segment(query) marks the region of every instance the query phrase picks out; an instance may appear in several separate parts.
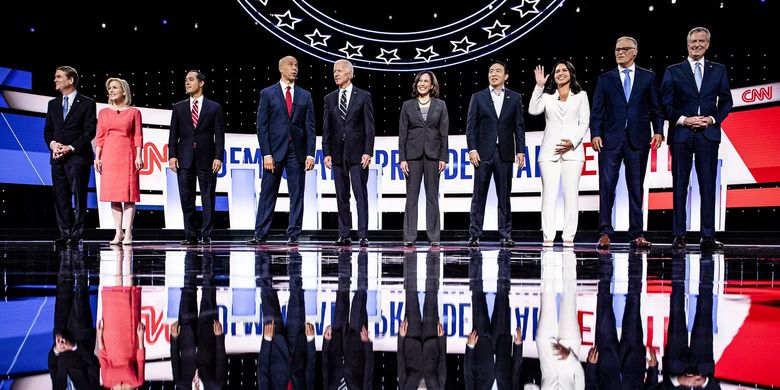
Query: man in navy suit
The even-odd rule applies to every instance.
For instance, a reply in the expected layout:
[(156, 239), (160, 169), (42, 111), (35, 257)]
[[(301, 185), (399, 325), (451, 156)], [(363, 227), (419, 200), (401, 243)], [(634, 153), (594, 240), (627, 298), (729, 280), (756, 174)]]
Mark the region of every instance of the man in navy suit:
[(262, 90), (260, 94), (257, 116), (257, 135), (263, 159), (263, 171), (260, 196), (258, 202), (254, 235), (246, 244), (255, 245), (264, 243), (270, 228), (278, 194), (282, 173), (286, 168), (290, 205), (289, 225), (287, 229), (288, 245), (297, 245), (302, 226), (304, 204), (305, 172), (314, 167), (315, 140), (315, 124), (313, 104), (310, 93), (294, 83), (298, 72), (298, 62), (293, 56), (286, 56), (279, 61), (280, 81)]
[[(76, 70), (69, 66), (61, 66), (56, 69), (54, 81), (55, 87), (62, 95), (49, 101), (44, 129), (44, 139), (52, 153), (50, 158), (53, 191), (55, 202), (55, 213), (59, 229), (59, 237), (53, 241), (55, 245), (69, 244), (78, 245), (81, 241), (84, 225), (84, 219), (87, 208), (87, 190), (93, 158), (91, 142), (96, 133), (96, 106), (94, 100), (81, 94), (76, 90), (79, 80), (79, 76)], [(71, 206), (74, 197), (75, 209)]]
[(169, 168), (177, 174), (181, 204), (183, 213), (185, 238), (180, 244), (185, 245), (198, 245), (195, 210), (196, 178), (200, 185), (203, 214), (203, 222), (201, 232), (201, 243), (210, 245), (215, 209), (216, 173), (221, 170), (224, 151), (224, 139), (225, 127), (223, 110), (219, 103), (206, 99), (203, 95), (203, 89), (206, 79), (205, 75), (197, 70), (189, 70), (185, 77), (185, 90), (190, 97), (175, 104), (172, 112), (169, 139)]
[(525, 164), (525, 144), (523, 106), (520, 94), (506, 88), (505, 83), (508, 77), (507, 64), (494, 60), (489, 69), (489, 87), (473, 94), (470, 101), (467, 115), (466, 134), (470, 162), (475, 168), (473, 192), (470, 215), (469, 240), (468, 245), (473, 247), (478, 246), (483, 226), (485, 207), (491, 175), (494, 179), (498, 202), (498, 229), (501, 246), (513, 246), (514, 242), (511, 237), (512, 219), (510, 199), (512, 180), (512, 164), (515, 160), (521, 169)]
[(598, 242), (598, 248), (609, 248), (614, 231), (612, 220), (612, 211), (621, 162), (625, 164), (625, 175), (629, 198), (629, 234), (632, 246), (639, 248), (649, 248), (652, 244), (643, 237), (643, 185), (650, 146), (656, 150), (663, 141), (663, 117), (660, 104), (660, 94), (654, 72), (639, 67), (634, 63), (638, 50), (638, 43), (633, 37), (623, 36), (616, 41), (615, 55), (618, 66), (604, 73), (598, 78), (593, 98), (590, 123), (593, 149), (599, 153), (599, 184), (600, 192), (599, 221), (600, 238)]
[(714, 239), (715, 227), (715, 200), (718, 152), (721, 135), (721, 125), (726, 118), (733, 104), (725, 65), (705, 60), (704, 55), (710, 44), (710, 31), (703, 27), (696, 27), (689, 31), (687, 38), (688, 58), (681, 63), (670, 66), (666, 69), (662, 83), (662, 101), (669, 124), (668, 141), (671, 150), (673, 183), (673, 223), (672, 232), (675, 237), (672, 246), (677, 249), (686, 247), (685, 235), (686, 231), (686, 203), (694, 153), (701, 198), (701, 237), (700, 246), (704, 249), (720, 249), (724, 244)]
[(375, 133), (371, 93), (354, 86), (351, 82), (353, 75), (353, 65), (344, 59), (334, 62), (333, 73), (338, 89), (328, 94), (324, 100), (323, 136), (322, 140), (325, 166), (333, 170), (338, 211), (339, 236), (335, 244), (348, 246), (351, 242), (349, 235), (352, 221), (350, 210), (350, 182), (355, 194), (358, 218), (358, 234), (361, 246), (368, 246), (367, 232), (368, 228), (368, 193), (367, 189), (368, 169), (373, 154)]

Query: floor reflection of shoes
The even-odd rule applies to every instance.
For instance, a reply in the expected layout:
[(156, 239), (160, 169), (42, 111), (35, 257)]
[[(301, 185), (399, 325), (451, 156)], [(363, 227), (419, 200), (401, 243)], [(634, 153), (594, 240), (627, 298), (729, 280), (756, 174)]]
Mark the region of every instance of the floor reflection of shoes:
[(245, 242), (248, 245), (258, 245), (266, 243), (266, 239), (263, 237), (253, 237)]
[(188, 238), (186, 239), (181, 241), (180, 244), (183, 245), (197, 245), (198, 243), (198, 241), (194, 238)]
[(543, 247), (553, 247), (554, 243), (552, 240), (544, 240), (542, 244)]
[(503, 238), (501, 239), (500, 240), (500, 246), (505, 247), (513, 247), (517, 244), (510, 238)]
[(674, 239), (672, 243), (672, 248), (677, 249), (682, 249), (686, 248), (686, 243), (685, 238), (683, 235), (679, 235), (674, 237)]
[(601, 249), (605, 249), (610, 247), (611, 243), (611, 240), (608, 234), (602, 234), (599, 239), (597, 243), (597, 248)]
[(360, 241), (360, 246), (363, 247), (367, 247), (369, 246), (369, 242), (367, 238), (361, 238)]
[(413, 247), (415, 245), (414, 241), (405, 241), (404, 244), (404, 246), (409, 247)]
[(631, 246), (637, 248), (641, 249), (644, 248), (650, 248), (652, 247), (652, 243), (648, 241), (642, 236), (639, 236), (630, 241)]
[(342, 246), (350, 246), (351, 244), (351, 239), (348, 237), (339, 237), (334, 243), (335, 245)]
[(468, 246), (471, 247), (479, 247), (479, 238), (471, 236), (468, 241)]
[(563, 243), (563, 247), (573, 247), (575, 246), (573, 240), (564, 240)]

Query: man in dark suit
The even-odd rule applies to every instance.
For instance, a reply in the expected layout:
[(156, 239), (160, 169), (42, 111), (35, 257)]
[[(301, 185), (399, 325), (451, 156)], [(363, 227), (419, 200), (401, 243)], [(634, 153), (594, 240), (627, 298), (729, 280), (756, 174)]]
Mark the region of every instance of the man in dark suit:
[(200, 388), (205, 389), (221, 389), (225, 386), (227, 377), (227, 357), (225, 347), (225, 337), (222, 326), (218, 319), (216, 296), (216, 287), (214, 283), (214, 260), (212, 252), (204, 252), (201, 267), (203, 284), (199, 313), (197, 306), (197, 286), (198, 270), (196, 266), (197, 252), (191, 250), (186, 252), (185, 263), (184, 287), (182, 289), (178, 320), (171, 325), (170, 344), (172, 371), (176, 389)]
[(82, 256), (82, 252), (71, 248), (60, 249), (60, 261), (57, 281), (54, 314), (54, 344), (48, 355), (48, 367), (52, 383), (52, 389), (63, 390), (67, 388), (90, 389), (100, 389), (99, 375), (100, 371), (100, 364), (94, 353), (96, 340), (96, 331), (92, 317), (87, 272)]
[(339, 260), (338, 267), (339, 273), (335, 307), (331, 325), (327, 327), (323, 335), (322, 356), (322, 363), (324, 388), (330, 390), (352, 389), (368, 390), (373, 388), (373, 372), (374, 368), (373, 351), (373, 344), (369, 337), (368, 331), (367, 298), (367, 266), (368, 256), (366, 250), (361, 250), (358, 254), (358, 276), (357, 287), (350, 306), (350, 299), (351, 268), (352, 260), (351, 251), (347, 250), (339, 251)]
[(672, 288), (669, 305), (670, 309), (667, 339), (663, 361), (663, 381), (659, 387), (663, 389), (720, 389), (720, 385), (714, 376), (715, 363), (713, 352), (713, 301), (714, 261), (712, 251), (703, 251), (699, 261), (700, 269), (698, 295), (691, 333), (689, 337), (685, 310), (686, 302), (686, 261), (691, 261), (683, 250), (673, 250), (672, 257)]
[(405, 317), (400, 327), (397, 348), (397, 365), (399, 388), (403, 390), (411, 390), (418, 389), (419, 384), (424, 383), (426, 389), (437, 390), (445, 389), (447, 373), (446, 366), (446, 337), (438, 313), (438, 295), (440, 268), (440, 251), (432, 250), (427, 253), (426, 260), (426, 273), (423, 311), (421, 316), (418, 297), (417, 274), (417, 251), (409, 251), (404, 253), (404, 279), (405, 299), (404, 303)]
[(514, 242), (511, 237), (512, 219), (510, 200), (512, 181), (512, 164), (515, 160), (521, 169), (525, 164), (525, 144), (523, 106), (520, 94), (506, 88), (505, 83), (508, 77), (507, 64), (494, 60), (489, 69), (489, 87), (473, 94), (470, 101), (467, 115), (466, 134), (470, 162), (475, 167), (473, 192), (470, 215), (469, 240), (468, 244), (473, 247), (478, 246), (483, 226), (485, 207), (491, 175), (494, 179), (498, 203), (498, 229), (501, 246), (513, 246)]
[(322, 140), (325, 166), (333, 170), (338, 211), (339, 236), (335, 244), (340, 245), (351, 245), (350, 234), (352, 221), (350, 209), (350, 182), (355, 194), (358, 222), (358, 234), (361, 246), (368, 246), (367, 232), (368, 228), (368, 193), (367, 189), (368, 169), (373, 154), (375, 133), (372, 100), (370, 93), (354, 86), (351, 81), (353, 77), (353, 65), (347, 59), (334, 62), (333, 73), (338, 89), (328, 94), (324, 100), (323, 135)]
[(667, 119), (669, 123), (668, 142), (671, 150), (673, 185), (673, 221), (672, 232), (675, 237), (672, 246), (679, 249), (686, 247), (685, 235), (687, 218), (686, 203), (694, 153), (701, 198), (701, 237), (700, 246), (704, 249), (720, 249), (724, 245), (715, 239), (715, 206), (718, 152), (721, 135), (721, 125), (726, 118), (733, 104), (725, 65), (705, 60), (704, 55), (710, 44), (710, 31), (703, 27), (696, 27), (689, 31), (687, 39), (688, 58), (681, 63), (670, 66), (666, 69), (662, 83), (662, 101)]
[(254, 245), (265, 243), (270, 228), (283, 172), (286, 168), (290, 205), (289, 225), (287, 229), (288, 245), (297, 245), (302, 226), (304, 205), (305, 171), (311, 170), (314, 166), (315, 140), (315, 124), (313, 104), (310, 93), (295, 84), (298, 71), (298, 62), (293, 56), (286, 56), (279, 61), (280, 81), (262, 90), (260, 94), (257, 116), (257, 135), (263, 160), (263, 170), (260, 196), (259, 196), (254, 234), (247, 244)]
[(316, 356), (313, 324), (305, 322), (305, 305), (301, 274), (302, 258), (298, 251), (288, 251), (289, 299), (286, 312), (286, 322), (282, 317), (282, 312), (277, 292), (273, 289), (270, 268), (270, 254), (259, 250), (256, 254), (256, 263), (259, 287), (261, 291), (263, 322), (263, 338), (259, 354), (257, 371), (258, 389), (263, 390), (310, 390), (314, 389)]
[(654, 72), (639, 67), (634, 63), (638, 50), (638, 43), (633, 37), (623, 36), (616, 41), (615, 56), (618, 67), (604, 73), (597, 79), (590, 119), (590, 125), (593, 149), (599, 153), (599, 185), (600, 191), (599, 224), (600, 236), (598, 248), (609, 248), (614, 230), (612, 222), (612, 211), (621, 163), (625, 163), (625, 174), (629, 198), (629, 234), (632, 246), (639, 248), (649, 248), (652, 244), (643, 236), (643, 185), (650, 146), (656, 150), (663, 142), (663, 115), (661, 110), (659, 89)]
[(470, 253), (469, 271), (470, 287), (472, 295), (472, 319), (473, 327), (468, 337), (464, 358), (464, 387), (469, 390), (476, 389), (519, 389), (521, 380), (523, 347), (521, 327), (516, 328), (513, 337), (510, 328), (511, 314), (509, 302), (510, 280), (510, 252), (506, 249), (500, 251), (498, 257), (498, 284), (492, 314), (489, 318), (486, 296), (483, 287), (482, 262), (482, 253), (475, 250)]
[(59, 66), (55, 72), (55, 87), (62, 95), (49, 101), (44, 128), (44, 139), (52, 153), (50, 158), (53, 191), (55, 203), (55, 213), (59, 230), (59, 237), (53, 241), (55, 245), (69, 244), (78, 245), (82, 239), (85, 215), (87, 208), (87, 190), (93, 158), (91, 142), (96, 133), (96, 106), (94, 100), (77, 92), (79, 77), (77, 70), (69, 66)]
[(639, 389), (651, 387), (658, 383), (658, 370), (654, 350), (650, 347), (649, 367), (646, 368), (645, 349), (640, 311), (641, 303), (643, 260), (641, 254), (634, 251), (629, 253), (628, 264), (628, 288), (621, 325), (622, 329), (619, 342), (618, 340), (616, 320), (613, 305), (613, 256), (607, 251), (599, 251), (599, 271), (600, 275), (598, 286), (596, 316), (595, 345), (589, 352), (585, 372), (586, 390), (609, 389)]
[(198, 236), (196, 225), (195, 203), (196, 193), (196, 178), (200, 185), (203, 214), (203, 223), (201, 231), (201, 244), (210, 244), (215, 208), (216, 173), (220, 171), (224, 152), (224, 140), (225, 126), (223, 110), (219, 103), (207, 99), (202, 95), (206, 78), (199, 70), (189, 70), (185, 78), (185, 88), (189, 98), (175, 104), (172, 111), (171, 124), (169, 136), (169, 168), (177, 173), (178, 183), (184, 222), (185, 239), (180, 243), (184, 245), (196, 245)]

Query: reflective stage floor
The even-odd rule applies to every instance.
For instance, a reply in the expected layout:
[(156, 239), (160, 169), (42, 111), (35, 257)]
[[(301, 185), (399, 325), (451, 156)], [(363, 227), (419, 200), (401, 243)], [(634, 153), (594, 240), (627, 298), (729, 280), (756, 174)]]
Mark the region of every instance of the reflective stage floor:
[(338, 247), (328, 243), (250, 246), (230, 241), (186, 248), (172, 242), (138, 242), (127, 248), (89, 241), (76, 248), (54, 248), (48, 242), (0, 242), (0, 389), (39, 389), (70, 380), (80, 389), (122, 383), (153, 389), (174, 388), (174, 383), (205, 388), (221, 383), (236, 389), (287, 389), (291, 380), (294, 388), (337, 388), (342, 380), (351, 388), (416, 388), (423, 380), (428, 388), (464, 389), (473, 384), (558, 384), (563, 388), (583, 388), (586, 381), (604, 389), (642, 387), (642, 382), (709, 388), (768, 388), (780, 386), (777, 352), (780, 348), (780, 289), (776, 281), (780, 246), (731, 245), (718, 252), (703, 252), (691, 245), (688, 251), (674, 251), (666, 244), (647, 251), (633, 251), (623, 244), (601, 252), (592, 246), (542, 248), (540, 243), (522, 242), (510, 249), (486, 245), (474, 251), (459, 243), (408, 248), (395, 243), (372, 242), (370, 248)]

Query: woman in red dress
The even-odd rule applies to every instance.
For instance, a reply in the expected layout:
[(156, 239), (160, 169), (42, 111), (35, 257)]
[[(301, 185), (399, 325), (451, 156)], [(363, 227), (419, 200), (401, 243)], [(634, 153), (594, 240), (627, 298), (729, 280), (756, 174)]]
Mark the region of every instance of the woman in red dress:
[(109, 106), (101, 110), (98, 114), (95, 157), (94, 166), (97, 173), (102, 175), (101, 179), (99, 200), (111, 202), (112, 215), (115, 221), (116, 233), (110, 244), (115, 245), (121, 244), (128, 245), (132, 243), (132, 226), (135, 213), (135, 203), (140, 201), (139, 170), (143, 167), (142, 152), (143, 141), (141, 113), (138, 109), (131, 107), (131, 96), (129, 84), (125, 80), (118, 78), (110, 78), (105, 82), (109, 100)]

